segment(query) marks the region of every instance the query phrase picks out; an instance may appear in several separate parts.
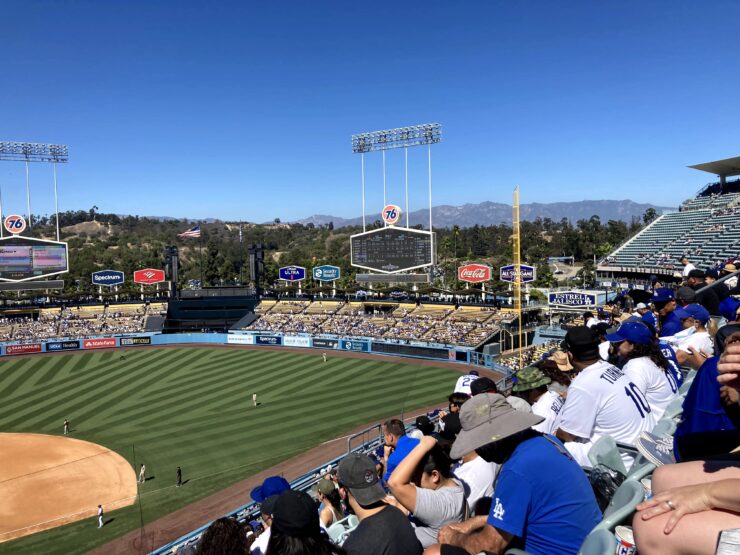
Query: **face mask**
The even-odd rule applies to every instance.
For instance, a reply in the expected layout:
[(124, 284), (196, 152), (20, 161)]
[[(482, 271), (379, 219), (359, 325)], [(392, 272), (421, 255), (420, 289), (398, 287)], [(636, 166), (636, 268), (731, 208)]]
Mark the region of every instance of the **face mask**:
[(679, 338), (685, 338), (693, 334), (696, 330), (697, 329), (693, 326), (692, 326), (688, 328), (680, 331), (681, 332), (676, 333), (674, 337)]
[(498, 442), (494, 442), (485, 445), (476, 449), (475, 452), (483, 459), (487, 462), (493, 462), (498, 464), (502, 464), (504, 456), (500, 449), (498, 447)]

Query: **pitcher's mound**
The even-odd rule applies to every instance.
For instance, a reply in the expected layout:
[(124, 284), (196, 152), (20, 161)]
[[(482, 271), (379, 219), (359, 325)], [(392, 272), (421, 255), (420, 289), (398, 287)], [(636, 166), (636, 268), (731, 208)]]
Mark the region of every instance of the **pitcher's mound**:
[(33, 434), (0, 433), (0, 525), (0, 543), (83, 519), (89, 518), (91, 527), (96, 526), (97, 505), (101, 504), (106, 512), (133, 504), (137, 493), (136, 475), (129, 462), (116, 453), (100, 445), (67, 437)]

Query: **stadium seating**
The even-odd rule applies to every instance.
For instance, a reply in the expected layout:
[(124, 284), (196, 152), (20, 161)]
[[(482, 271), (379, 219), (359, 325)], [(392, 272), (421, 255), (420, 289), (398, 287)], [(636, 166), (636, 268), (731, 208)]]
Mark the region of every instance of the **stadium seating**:
[(599, 269), (614, 268), (612, 267), (661, 270), (668, 273), (682, 270), (680, 259), (685, 254), (697, 268), (711, 268), (720, 265), (727, 259), (740, 255), (740, 228), (737, 224), (740, 213), (740, 193), (728, 193), (721, 195), (701, 195), (684, 202), (679, 212), (668, 213), (661, 216), (606, 257), (600, 262)]

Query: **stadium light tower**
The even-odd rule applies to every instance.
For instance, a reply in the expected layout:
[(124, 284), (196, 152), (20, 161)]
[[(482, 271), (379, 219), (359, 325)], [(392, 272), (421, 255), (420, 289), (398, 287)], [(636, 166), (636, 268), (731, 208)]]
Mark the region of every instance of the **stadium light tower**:
[[(60, 231), (58, 209), (57, 173), (56, 163), (68, 163), (68, 147), (65, 145), (6, 141), (0, 141), (0, 161), (21, 161), (25, 162), (27, 198), (27, 214), (29, 227), (32, 229), (29, 162), (49, 162), (53, 164), (55, 210), (56, 220), (56, 239), (60, 241)], [(4, 236), (2, 221), (3, 217), (2, 206), (2, 196), (0, 190), (0, 237)]]
[(365, 204), (365, 165), (364, 154), (380, 150), (382, 154), (383, 176), (383, 193), (384, 205), (387, 205), (386, 182), (386, 168), (385, 151), (390, 149), (403, 148), (405, 163), (405, 193), (406, 227), (409, 228), (408, 183), (408, 147), (428, 145), (428, 179), (429, 213), (429, 231), (432, 232), (432, 185), (431, 162), (431, 145), (441, 142), (442, 138), (441, 124), (437, 123), (431, 123), (378, 131), (369, 132), (352, 135), (352, 152), (361, 154), (362, 166), (362, 216), (363, 232), (366, 231)]

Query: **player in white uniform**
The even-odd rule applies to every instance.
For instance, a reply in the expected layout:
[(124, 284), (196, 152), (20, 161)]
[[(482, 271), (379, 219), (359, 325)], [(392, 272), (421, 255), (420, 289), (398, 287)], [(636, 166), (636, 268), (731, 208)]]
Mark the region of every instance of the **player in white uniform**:
[[(567, 398), (560, 412), (556, 434), (580, 465), (591, 466), (587, 455), (592, 445), (602, 436), (610, 436), (617, 442), (633, 445), (642, 432), (651, 430), (656, 421), (641, 389), (626, 376), (622, 370), (600, 359), (598, 348), (599, 340), (596, 332), (584, 327), (577, 327), (569, 330), (563, 344), (576, 371), (580, 371), (570, 385)], [(628, 470), (634, 458), (623, 453), (622, 458)]]
[(102, 528), (104, 525), (104, 514), (103, 510), (102, 505), (98, 505), (97, 513), (98, 521), (98, 528)]
[(544, 418), (542, 422), (531, 427), (545, 434), (554, 434), (556, 430), (556, 422), (565, 400), (556, 392), (548, 390), (547, 386), (552, 380), (537, 367), (533, 366), (520, 370), (516, 375), (516, 382), (512, 390), (521, 394), (527, 402), (531, 404), (531, 412)]
[(469, 396), (471, 395), (470, 384), (474, 381), (480, 377), (478, 371), (473, 370), (467, 375), (461, 376), (457, 381), (453, 393), (463, 393)]
[(678, 390), (678, 385), (670, 369), (669, 363), (663, 354), (652, 332), (641, 322), (628, 321), (622, 324), (615, 333), (607, 335), (607, 339), (616, 345), (622, 369), (632, 383), (638, 386), (650, 406), (652, 418), (657, 422), (662, 416), (669, 404), (677, 398)]

